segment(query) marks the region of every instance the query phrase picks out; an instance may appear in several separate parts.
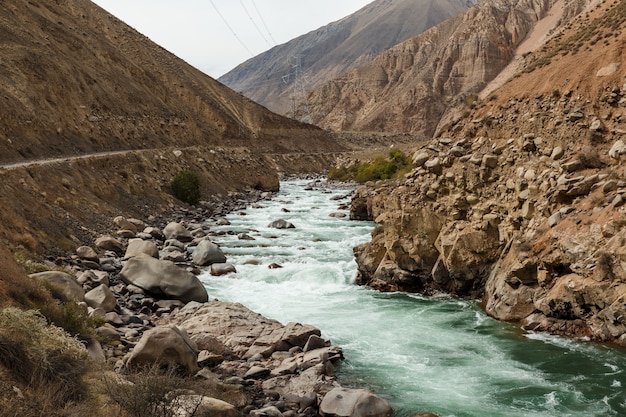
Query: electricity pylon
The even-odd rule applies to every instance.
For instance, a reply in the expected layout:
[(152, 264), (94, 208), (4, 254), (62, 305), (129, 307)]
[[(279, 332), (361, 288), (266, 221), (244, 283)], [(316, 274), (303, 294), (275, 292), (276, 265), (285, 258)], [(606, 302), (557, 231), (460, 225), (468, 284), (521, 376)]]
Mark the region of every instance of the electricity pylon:
[(294, 78), (291, 99), (291, 118), (299, 120), (307, 123), (311, 123), (311, 118), (308, 104), (308, 100), (304, 85), (305, 81), (305, 77), (302, 70), (301, 60), (301, 56), (295, 55), (290, 58), (288, 62), (293, 71), (288, 75), (283, 77), (283, 81), (287, 83), (292, 73)]

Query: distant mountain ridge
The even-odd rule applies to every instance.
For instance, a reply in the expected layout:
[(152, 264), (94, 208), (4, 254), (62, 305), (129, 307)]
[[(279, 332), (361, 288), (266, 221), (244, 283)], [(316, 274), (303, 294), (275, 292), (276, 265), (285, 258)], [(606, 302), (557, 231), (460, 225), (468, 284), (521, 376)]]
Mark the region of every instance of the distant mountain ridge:
[(284, 76), (291, 73), (295, 64), (293, 57), (297, 56), (301, 57), (301, 69), (306, 75), (306, 89), (310, 90), (340, 74), (368, 63), (386, 49), (414, 36), (443, 21), (462, 12), (475, 3), (475, 0), (377, 0), (351, 15), (275, 47), (245, 62), (218, 79), (222, 83), (278, 113), (287, 114), (290, 109), (294, 78)]
[(559, 4), (561, 16), (554, 28), (563, 27), (572, 16), (576, 16), (585, 6), (585, 2), (559, 2), (552, 0), (484, 0), (467, 11), (385, 51), (372, 61), (338, 77), (321, 86), (309, 95), (309, 106), (314, 124), (328, 129), (352, 131), (406, 132), (433, 135), (442, 121), (452, 120), (450, 113), (472, 104), (473, 98), (511, 62), (517, 48), (533, 30), (536, 24), (550, 13), (556, 13), (554, 5)]

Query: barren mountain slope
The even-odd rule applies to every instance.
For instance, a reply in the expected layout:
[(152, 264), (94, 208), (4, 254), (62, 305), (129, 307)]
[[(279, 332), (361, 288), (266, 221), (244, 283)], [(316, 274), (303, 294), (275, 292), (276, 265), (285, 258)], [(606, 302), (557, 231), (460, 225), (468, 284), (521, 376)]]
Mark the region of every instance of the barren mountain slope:
[[(320, 126), (337, 130), (413, 132), (431, 135), (446, 111), (455, 106), (464, 104), (464, 97), (475, 95), (509, 63), (516, 48), (533, 28), (536, 23), (550, 11), (555, 2), (551, 0), (485, 0), (464, 13), (386, 51), (371, 62), (329, 82), (313, 92), (309, 97), (309, 106), (312, 110), (313, 121)], [(563, 18), (558, 22), (561, 26), (569, 17), (578, 13), (584, 6), (583, 2), (567, 2), (564, 7)]]
[[(122, 149), (134, 149), (167, 145), (223, 144), (236, 139), (238, 144), (271, 150), (303, 148), (317, 150), (332, 147), (318, 130), (291, 121), (273, 114), (220, 84), (153, 43), (88, 0), (7, 0), (0, 7), (0, 89), (2, 116), (0, 120), (0, 162), (86, 152)], [(294, 141), (304, 135), (309, 137), (307, 141)]]
[[(203, 201), (207, 201), (209, 212), (224, 203), (233, 193), (277, 189), (279, 172), (321, 171), (333, 159), (332, 152), (344, 149), (319, 128), (303, 124), (272, 113), (190, 66), (87, 0), (9, 0), (0, 4), (0, 188), (0, 239), (33, 252), (47, 253), (70, 249), (81, 244), (92, 245), (94, 237), (110, 228), (110, 216), (122, 215), (144, 218), (171, 210), (178, 203), (171, 195), (171, 181), (178, 172), (187, 169), (198, 173)], [(14, 165), (44, 159), (45, 164)], [(74, 160), (76, 155), (89, 157)]]
[(300, 56), (302, 69), (306, 75), (306, 88), (311, 89), (331, 79), (335, 76), (367, 63), (384, 50), (420, 33), (442, 21), (467, 9), (474, 2), (471, 0), (377, 0), (352, 15), (323, 27), (278, 46), (247, 61), (218, 79), (235, 90), (279, 113), (286, 114), (290, 111), (294, 78), (283, 77), (293, 72), (294, 56)]
[(399, 181), (370, 189), (362, 188), (352, 210), (355, 217), (375, 218), (378, 224), (369, 243), (356, 250), (361, 283), (388, 290), (406, 289), (427, 293), (444, 291), (481, 298), (487, 312), (498, 319), (518, 322), (528, 329), (626, 344), (626, 144), (626, 68), (626, 0), (600, 3), (568, 24), (538, 51), (528, 54), (520, 73), (484, 100), (477, 100), (468, 112), (415, 154), (420, 166)]

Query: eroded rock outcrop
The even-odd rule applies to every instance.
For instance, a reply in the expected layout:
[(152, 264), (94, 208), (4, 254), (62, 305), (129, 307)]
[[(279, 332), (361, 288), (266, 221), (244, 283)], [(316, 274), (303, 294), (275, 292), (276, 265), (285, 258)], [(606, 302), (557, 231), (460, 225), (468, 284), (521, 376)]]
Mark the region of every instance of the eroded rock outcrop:
[[(506, 107), (466, 121), (459, 135), (434, 139), (415, 155), (421, 164), (401, 179), (359, 188), (354, 196), (351, 218), (376, 220), (371, 241), (354, 249), (359, 271), (358, 282), (379, 289), (416, 291), (427, 294), (442, 292), (481, 299), (487, 313), (501, 320), (520, 322), (529, 329), (626, 344), (626, 313), (624, 306), (626, 283), (626, 222), (625, 217), (626, 171), (615, 157), (615, 135), (621, 135), (620, 119), (604, 117), (604, 131), (589, 131), (596, 117), (591, 108), (599, 105), (567, 91), (563, 96), (543, 96), (510, 101)], [(518, 114), (534, 115), (527, 124), (520, 128)], [(624, 95), (626, 87), (609, 87), (618, 98)], [(546, 111), (561, 116), (560, 121), (544, 117)], [(428, 161), (438, 161), (437, 170)], [(570, 118), (575, 106), (577, 115)]]
[[(431, 136), (446, 112), (459, 105), (470, 103), (478, 92), (507, 66), (514, 55), (515, 49), (532, 29), (535, 23), (545, 16), (555, 2), (551, 0), (526, 0), (520, 1), (491, 0), (478, 3), (463, 14), (450, 19), (435, 27), (384, 52), (370, 63), (338, 77), (315, 90), (309, 97), (309, 104), (315, 124), (335, 130), (347, 130), (401, 132), (419, 132)], [(582, 8), (582, 3), (570, 2), (566, 8)], [(568, 14), (564, 14), (561, 24), (566, 22)]]

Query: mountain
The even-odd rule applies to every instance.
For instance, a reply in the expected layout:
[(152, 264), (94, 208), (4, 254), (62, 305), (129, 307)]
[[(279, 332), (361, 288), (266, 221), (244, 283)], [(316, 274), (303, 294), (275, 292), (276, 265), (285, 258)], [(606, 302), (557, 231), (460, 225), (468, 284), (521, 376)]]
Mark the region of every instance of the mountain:
[[(0, 121), (0, 161), (6, 161), (110, 150), (152, 148), (166, 145), (223, 144), (235, 139), (246, 145), (270, 149), (280, 140), (286, 143), (292, 135), (284, 133), (292, 129), (319, 138), (323, 134), (309, 126), (305, 126), (275, 115), (205, 75), (151, 41), (88, 0), (5, 1), (0, 8), (0, 45), (3, 51), (0, 66), (0, 90), (2, 114)], [(316, 142), (308, 138), (307, 147)]]
[(443, 118), (453, 108), (470, 104), (477, 94), (507, 66), (515, 55), (516, 49), (527, 37), (539, 21), (552, 14), (559, 14), (558, 26), (550, 28), (556, 30), (566, 24), (569, 16), (575, 16), (584, 6), (583, 2), (557, 2), (553, 0), (485, 0), (460, 15), (454, 17), (419, 35), (386, 50), (371, 62), (329, 81), (310, 94), (309, 101), (313, 122), (322, 127), (337, 130), (408, 132), (432, 135)]
[[(259, 103), (280, 114), (287, 114), (291, 109), (294, 86), (294, 68), (298, 63), (299, 56), (301, 69), (306, 77), (306, 90), (311, 89), (340, 74), (367, 63), (383, 51), (465, 10), (472, 4), (474, 0), (377, 0), (349, 16), (306, 34), (248, 60), (221, 77), (219, 81)], [(298, 93), (297, 97), (304, 97)]]
[(626, 345), (626, 220), (626, 172), (623, 165), (626, 160), (626, 88), (625, 80), (626, 1), (578, 3), (578, 15), (556, 13), (548, 32), (552, 34), (539, 48), (526, 52), (498, 88), (487, 95), (480, 94), (457, 118), (440, 127), (440, 134), (414, 153), (415, 169), (397, 180), (359, 188), (350, 217), (377, 221), (371, 241), (355, 249), (359, 271), (358, 282), (387, 291), (409, 290), (428, 294), (445, 292), (482, 300), (483, 309), (494, 318), (519, 324), (527, 329)]
[[(332, 152), (345, 149), (319, 128), (277, 115), (230, 89), (171, 54), (88, 0), (9, 0), (0, 5), (0, 174), (4, 192), (0, 192), (0, 203), (4, 208), (0, 214), (0, 238), (36, 251), (80, 244), (91, 244), (94, 234), (107, 228), (106, 218), (114, 213), (137, 217), (162, 212), (175, 205), (169, 184), (180, 170), (192, 170), (198, 174), (204, 200), (218, 203), (232, 192), (278, 188), (278, 171), (321, 170), (332, 158)], [(303, 154), (319, 155), (299, 162)]]

